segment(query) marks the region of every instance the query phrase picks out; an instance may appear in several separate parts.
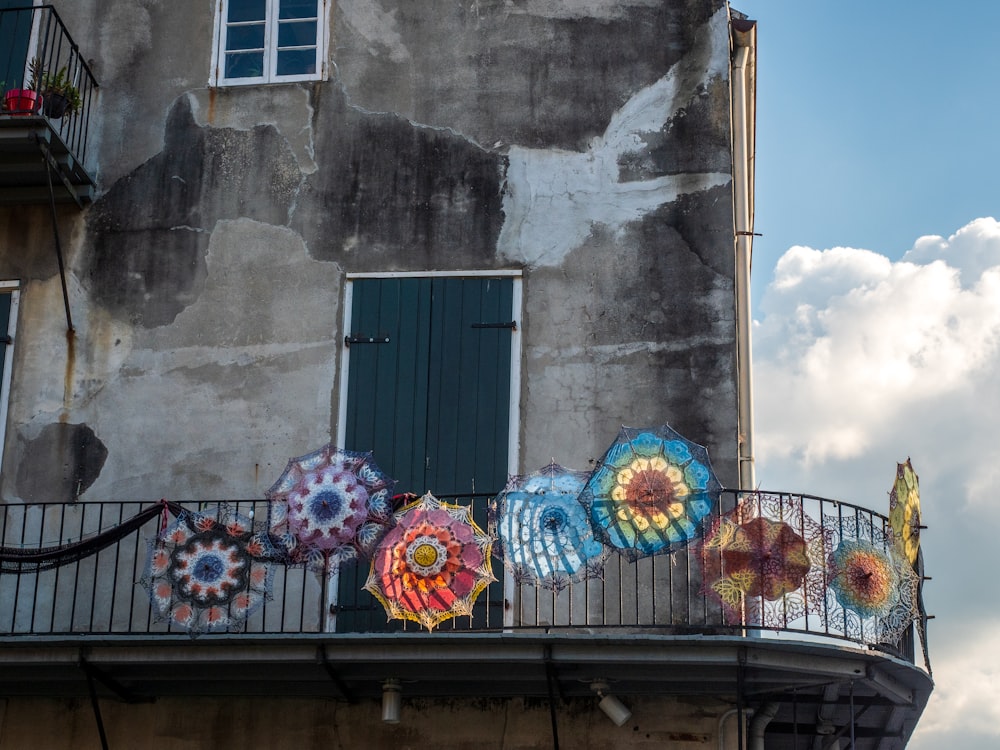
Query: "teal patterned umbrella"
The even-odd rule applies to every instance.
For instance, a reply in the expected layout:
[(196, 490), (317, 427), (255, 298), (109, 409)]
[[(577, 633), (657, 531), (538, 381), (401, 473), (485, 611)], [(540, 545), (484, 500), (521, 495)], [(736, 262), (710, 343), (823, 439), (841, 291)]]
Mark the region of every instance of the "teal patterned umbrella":
[(681, 547), (701, 535), (704, 521), (716, 504), (722, 488), (713, 471), (705, 448), (688, 440), (667, 425), (643, 429), (622, 427), (617, 440), (610, 446), (582, 492), (580, 499), (588, 511), (591, 525), (598, 537), (630, 559), (668, 552)]

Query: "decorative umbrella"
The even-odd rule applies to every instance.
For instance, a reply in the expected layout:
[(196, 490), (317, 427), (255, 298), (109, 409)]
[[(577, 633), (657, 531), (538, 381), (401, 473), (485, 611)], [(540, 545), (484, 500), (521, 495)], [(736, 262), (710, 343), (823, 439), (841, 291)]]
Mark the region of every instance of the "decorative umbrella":
[(268, 599), (273, 576), (272, 561), (274, 553), (265, 534), (254, 534), (252, 521), (222, 506), (216, 516), (185, 511), (154, 540), (149, 541), (149, 554), (144, 574), (140, 582), (147, 589), (157, 615), (185, 629), (194, 637), (203, 632), (235, 629)]
[(754, 493), (742, 498), (739, 505), (716, 520), (699, 546), (703, 567), (703, 591), (713, 596), (722, 604), (729, 624), (745, 624), (750, 621), (768, 627), (787, 627), (788, 623), (810, 612), (822, 612), (825, 595), (824, 565), (830, 546), (830, 534), (803, 512), (800, 502), (792, 498)]
[(642, 429), (622, 427), (618, 437), (602, 458), (580, 496), (580, 500), (588, 510), (591, 525), (598, 537), (630, 559), (670, 551), (686, 544), (700, 533), (700, 525), (715, 505), (721, 486), (712, 470), (706, 449), (686, 439), (667, 425), (658, 428)]
[(378, 543), (365, 587), (383, 604), (389, 618), (412, 620), (431, 630), (442, 622), (460, 615), (471, 615), (475, 599), (494, 579), (490, 563), (492, 539), (472, 520), (470, 508), (440, 501), (428, 492), (423, 497), (401, 509), (395, 516), (396, 525)]
[(313, 452), (290, 460), (281, 476), (267, 492), (271, 533), (281, 538), (293, 563), (303, 563), (319, 573), (331, 570), (344, 561), (370, 555), (376, 542), (391, 524), (392, 514), (390, 493), (395, 482), (386, 476), (373, 461), (370, 452), (353, 452), (339, 449), (329, 444)]
[(591, 473), (572, 471), (553, 462), (536, 472), (521, 476), (512, 476), (504, 490), (496, 497), (493, 507), (502, 546), (504, 563), (519, 583), (530, 583), (557, 591), (569, 584), (587, 577), (600, 575), (608, 551), (594, 536), (585, 510), (577, 499)]
[(897, 544), (912, 566), (916, 567), (920, 546), (921, 515), (919, 489), (919, 480), (908, 457), (905, 463), (897, 464), (896, 478), (890, 493), (890, 508), (889, 517), (895, 543)]
[[(919, 578), (908, 561), (890, 541), (885, 533), (875, 527), (868, 518), (852, 518), (845, 519), (829, 518), (826, 527), (840, 527), (840, 541), (830, 554), (827, 563), (828, 587), (833, 600), (828, 606), (827, 619), (844, 625), (845, 634), (864, 642), (873, 640), (895, 642), (918, 616)], [(876, 638), (866, 637), (869, 629)]]
[(919, 479), (909, 459), (903, 464), (897, 464), (896, 478), (890, 493), (890, 512), (889, 517), (893, 539), (898, 554), (905, 556), (918, 576), (917, 607), (919, 615), (916, 619), (916, 624), (921, 643), (926, 668), (931, 674), (926, 631), (928, 618), (923, 604), (922, 589), (924, 577), (923, 555), (920, 547), (921, 513), (919, 487)]

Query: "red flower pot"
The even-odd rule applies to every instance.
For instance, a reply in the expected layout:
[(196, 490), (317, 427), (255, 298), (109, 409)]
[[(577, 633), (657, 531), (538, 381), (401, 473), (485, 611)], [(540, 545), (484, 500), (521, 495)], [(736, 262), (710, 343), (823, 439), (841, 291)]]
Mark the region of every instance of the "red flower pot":
[(40, 109), (42, 102), (42, 96), (36, 91), (25, 89), (10, 89), (4, 95), (4, 109), (7, 114), (16, 115), (28, 115), (37, 114)]

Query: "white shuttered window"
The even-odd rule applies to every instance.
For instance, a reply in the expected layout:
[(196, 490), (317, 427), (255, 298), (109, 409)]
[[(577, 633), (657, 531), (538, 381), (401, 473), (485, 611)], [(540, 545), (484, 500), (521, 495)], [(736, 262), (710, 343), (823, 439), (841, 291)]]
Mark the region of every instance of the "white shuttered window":
[(322, 78), (327, 24), (327, 0), (220, 0), (218, 50), (213, 80), (220, 85), (236, 85), (314, 80)]

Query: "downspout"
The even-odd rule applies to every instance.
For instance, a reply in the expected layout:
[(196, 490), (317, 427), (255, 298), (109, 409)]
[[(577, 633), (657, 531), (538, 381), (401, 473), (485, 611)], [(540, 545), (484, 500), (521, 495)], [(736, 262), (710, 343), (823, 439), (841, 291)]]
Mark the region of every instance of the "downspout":
[(756, 487), (753, 436), (753, 390), (752, 369), (750, 281), (753, 229), (753, 136), (754, 120), (751, 93), (754, 86), (751, 53), (755, 48), (756, 25), (754, 21), (733, 18), (732, 23), (734, 52), (731, 69), (733, 148), (734, 217), (736, 268), (737, 380), (739, 450), (739, 478), (741, 490), (751, 490)]
[(753, 715), (753, 709), (749, 709), (741, 711), (739, 708), (732, 708), (723, 713), (718, 720), (718, 728), (717, 732), (718, 740), (718, 746), (719, 750), (727, 750), (725, 730), (725, 724), (728, 719), (735, 716), (740, 720)]
[(765, 750), (764, 737), (764, 733), (767, 726), (777, 713), (780, 704), (776, 702), (769, 702), (762, 706), (754, 715), (750, 724), (749, 737), (749, 750)]

